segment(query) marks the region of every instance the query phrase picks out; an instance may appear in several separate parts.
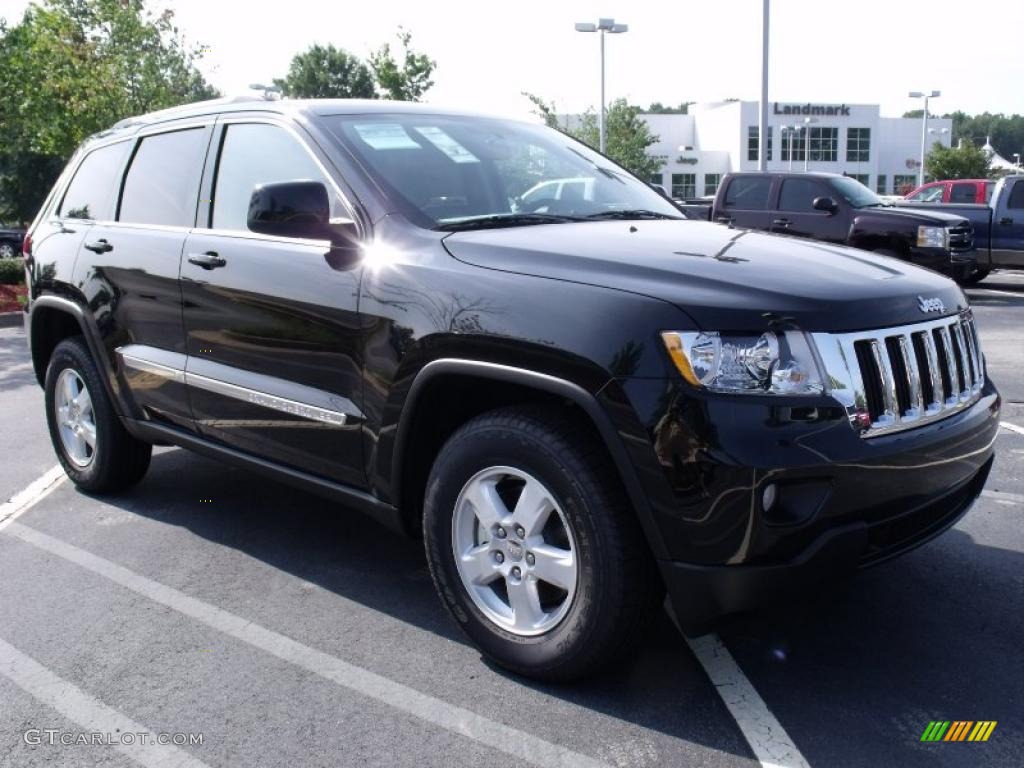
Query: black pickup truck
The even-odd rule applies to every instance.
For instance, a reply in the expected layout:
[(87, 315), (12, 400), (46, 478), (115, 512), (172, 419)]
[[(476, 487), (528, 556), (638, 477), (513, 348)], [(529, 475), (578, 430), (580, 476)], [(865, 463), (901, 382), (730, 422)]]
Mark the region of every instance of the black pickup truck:
[[(638, 178), (571, 138), (546, 127), (402, 103), (345, 100), (204, 102), (124, 121), (90, 140), (76, 153), (30, 229), (27, 247), (29, 344), (56, 455), (72, 481), (87, 492), (116, 492), (142, 480), (155, 443), (181, 446), (333, 498), (341, 515), (362, 511), (404, 534), (420, 537), (440, 599), (469, 638), (501, 665), (545, 680), (571, 679), (618, 657), (640, 636), (667, 588), (680, 623), (691, 626), (907, 551), (951, 527), (980, 493), (992, 462), (1000, 409), (965, 294), (942, 275), (855, 249), (689, 221)], [(159, 484), (143, 485), (131, 504), (160, 503)], [(175, 472), (163, 453), (153, 458), (159, 472)]]
[(905, 260), (963, 281), (975, 274), (977, 260), (970, 221), (963, 216), (933, 209), (894, 207), (886, 204), (865, 186), (852, 178), (826, 173), (738, 173), (725, 176), (712, 206), (682, 205), (689, 218), (705, 218), (738, 228), (761, 230), (852, 246)]

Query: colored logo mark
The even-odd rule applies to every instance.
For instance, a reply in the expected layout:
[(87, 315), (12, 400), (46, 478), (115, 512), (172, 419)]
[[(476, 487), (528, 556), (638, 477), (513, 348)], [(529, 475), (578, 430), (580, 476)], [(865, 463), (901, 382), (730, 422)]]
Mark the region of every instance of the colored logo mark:
[(922, 742), (952, 741), (961, 742), (965, 741), (978, 742), (987, 741), (995, 728), (997, 721), (931, 721), (920, 738)]

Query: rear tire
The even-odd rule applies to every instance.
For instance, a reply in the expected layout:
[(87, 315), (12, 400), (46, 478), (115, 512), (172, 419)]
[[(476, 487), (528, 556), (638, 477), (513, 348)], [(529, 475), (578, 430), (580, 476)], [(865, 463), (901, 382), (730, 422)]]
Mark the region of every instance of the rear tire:
[(97, 367), (83, 338), (79, 336), (60, 341), (50, 359), (44, 384), (47, 420), (52, 443), (59, 460), (69, 477), (78, 487), (91, 492), (109, 492), (125, 489), (140, 481), (149, 467), (152, 446), (131, 436), (125, 429), (114, 409)]
[[(541, 680), (563, 681), (580, 677), (622, 655), (636, 641), (661, 594), (660, 581), (638, 523), (618, 483), (617, 474), (598, 440), (584, 426), (553, 407), (512, 407), (488, 412), (467, 422), (443, 445), (428, 479), (423, 524), (427, 556), (436, 590), (462, 630), (488, 657), (509, 670)], [(529, 509), (544, 509), (532, 524)], [(536, 504), (519, 503), (529, 491)]]

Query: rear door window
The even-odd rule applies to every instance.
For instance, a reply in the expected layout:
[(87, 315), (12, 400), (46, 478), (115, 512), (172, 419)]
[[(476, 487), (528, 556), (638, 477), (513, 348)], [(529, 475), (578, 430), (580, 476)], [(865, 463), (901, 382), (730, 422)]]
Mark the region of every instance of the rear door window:
[(113, 207), (121, 172), (126, 154), (131, 144), (128, 140), (96, 149), (87, 155), (79, 166), (63, 198), (58, 215), (65, 218), (96, 220), (110, 220), (113, 216)]
[(1007, 206), (1010, 209), (1024, 209), (1024, 181), (1018, 180), (1013, 182), (1014, 186), (1009, 195)]
[(203, 163), (208, 141), (208, 129), (200, 127), (152, 135), (143, 138), (133, 158), (125, 181), (118, 221), (140, 224), (191, 227), (194, 223)]
[(976, 199), (976, 186), (972, 183), (954, 183), (952, 187), (950, 198), (950, 203), (974, 203)]
[(742, 210), (767, 210), (768, 201), (772, 178), (768, 176), (745, 176), (732, 179), (727, 189), (724, 201), (724, 207)]
[(778, 209), (784, 211), (814, 213), (813, 202), (815, 198), (829, 196), (827, 191), (819, 182), (807, 179), (795, 178), (788, 178), (783, 181), (779, 198)]

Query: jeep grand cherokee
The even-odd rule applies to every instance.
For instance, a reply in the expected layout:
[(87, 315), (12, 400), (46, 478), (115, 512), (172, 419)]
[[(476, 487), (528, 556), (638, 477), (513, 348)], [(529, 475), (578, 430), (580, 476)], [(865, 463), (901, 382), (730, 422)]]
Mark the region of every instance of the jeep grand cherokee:
[[(83, 144), (52, 191), (25, 242), (31, 301), (25, 320), (54, 448), (72, 481), (90, 492), (113, 492), (141, 480), (155, 443), (188, 448), (337, 499), (340, 513), (361, 509), (401, 533), (421, 536), (438, 594), (460, 627), (486, 654), (512, 670), (548, 680), (577, 677), (624, 652), (666, 587), (678, 619), (693, 627), (830, 572), (872, 564), (909, 549), (951, 526), (979, 494), (991, 465), (999, 408), (967, 302), (956, 284), (932, 272), (867, 252), (690, 221), (642, 181), (566, 135), (544, 127), (406, 104), (350, 101), (217, 101), (129, 119)], [(581, 194), (528, 195), (569, 178)]]

